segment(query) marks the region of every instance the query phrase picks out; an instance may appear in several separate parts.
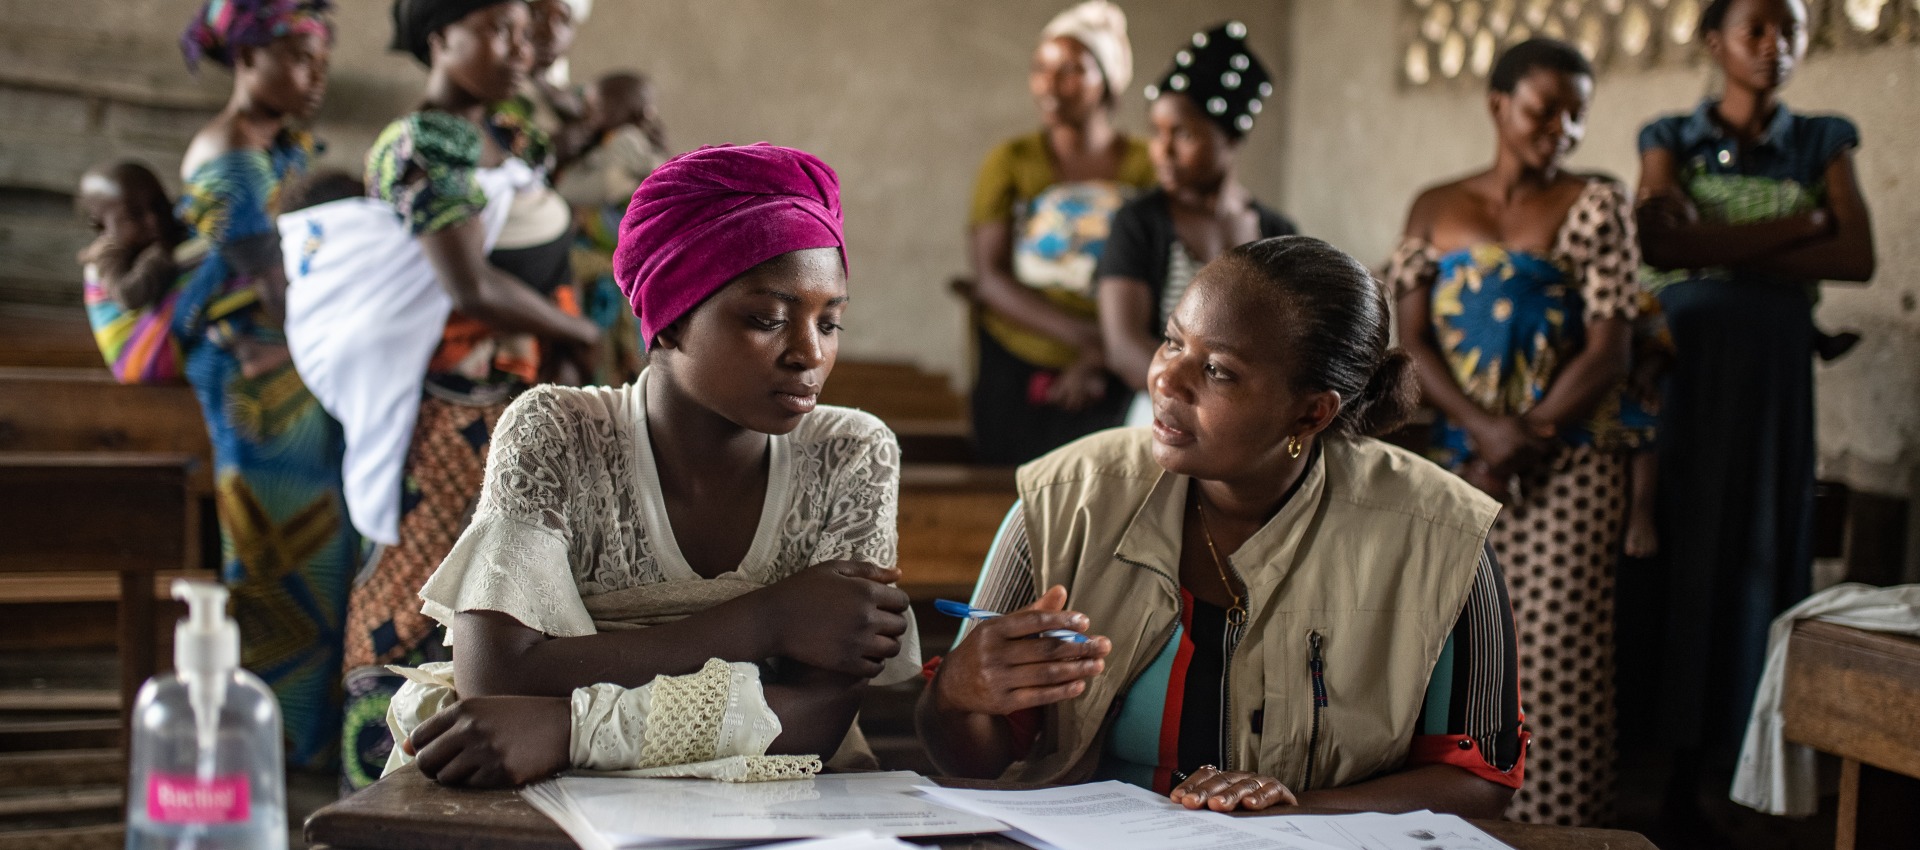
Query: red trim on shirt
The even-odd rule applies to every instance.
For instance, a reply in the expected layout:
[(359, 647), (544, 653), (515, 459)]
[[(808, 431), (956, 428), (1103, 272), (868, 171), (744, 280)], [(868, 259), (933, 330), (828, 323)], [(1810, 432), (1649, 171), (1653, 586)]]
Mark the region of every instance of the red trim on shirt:
[(1523, 785), (1525, 759), (1531, 735), (1523, 730), (1520, 735), (1520, 753), (1511, 768), (1503, 772), (1492, 765), (1474, 738), (1466, 735), (1415, 735), (1406, 761), (1409, 767), (1431, 764), (1447, 764), (1466, 770), (1482, 779), (1516, 790)]
[(1180, 589), (1181, 604), (1181, 631), (1175, 657), (1173, 658), (1165, 688), (1166, 695), (1159, 732), (1158, 763), (1154, 771), (1153, 787), (1159, 793), (1170, 793), (1173, 787), (1173, 774), (1179, 762), (1179, 744), (1186, 678), (1194, 649), (1191, 639), (1193, 603), (1191, 594), (1184, 588)]

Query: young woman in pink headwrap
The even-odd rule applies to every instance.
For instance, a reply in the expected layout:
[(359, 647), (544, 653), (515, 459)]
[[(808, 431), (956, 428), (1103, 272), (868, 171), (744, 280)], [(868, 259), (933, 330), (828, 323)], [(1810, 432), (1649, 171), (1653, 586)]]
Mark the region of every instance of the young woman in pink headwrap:
[(435, 780), (454, 785), (520, 784), (571, 767), (750, 780), (803, 776), (835, 752), (835, 765), (873, 764), (852, 721), (861, 685), (906, 680), (918, 672), (919, 653), (905, 594), (894, 588), (899, 449), (891, 432), (870, 414), (816, 403), (836, 359), (847, 278), (837, 177), (822, 161), (799, 150), (763, 145), (706, 148), (669, 160), (641, 184), (621, 225), (614, 266), (651, 351), (648, 370), (626, 388), (538, 387), (516, 400), (498, 424), (481, 501), (471, 524), (422, 592), (424, 612), (448, 627), (455, 660), (411, 672), (388, 717), (409, 738), (388, 769), (413, 759)]

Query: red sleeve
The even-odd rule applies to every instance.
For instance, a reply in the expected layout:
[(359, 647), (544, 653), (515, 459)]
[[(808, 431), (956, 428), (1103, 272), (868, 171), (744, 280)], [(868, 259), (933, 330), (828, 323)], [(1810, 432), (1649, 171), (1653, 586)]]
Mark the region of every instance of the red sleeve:
[(1407, 761), (1409, 767), (1431, 764), (1447, 764), (1463, 769), (1485, 780), (1517, 790), (1523, 784), (1525, 759), (1530, 734), (1522, 730), (1519, 756), (1508, 770), (1503, 772), (1495, 768), (1471, 735), (1420, 735), (1413, 738)]

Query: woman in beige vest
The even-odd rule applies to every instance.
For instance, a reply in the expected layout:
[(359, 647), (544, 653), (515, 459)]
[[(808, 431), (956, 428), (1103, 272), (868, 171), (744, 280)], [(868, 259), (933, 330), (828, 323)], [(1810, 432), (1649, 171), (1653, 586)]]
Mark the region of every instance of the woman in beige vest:
[[(1434, 809), (1497, 818), (1521, 780), (1523, 756), (1511, 621), (1502, 578), (1484, 540), (1499, 507), (1493, 500), (1423, 459), (1365, 436), (1385, 432), (1404, 420), (1414, 397), (1408, 357), (1387, 347), (1389, 317), (1383, 294), (1362, 265), (1322, 241), (1289, 235), (1242, 245), (1201, 270), (1170, 318), (1148, 375), (1155, 424), (1094, 434), (1020, 469), (1020, 501), (1008, 516), (974, 595), (974, 607), (1014, 613), (976, 623), (936, 670), (919, 706), (920, 730), (937, 764), (951, 774), (1034, 782), (1121, 779), (1155, 789), (1193, 808), (1225, 810), (1295, 804), (1382, 810)], [(1077, 643), (1038, 635), (1054, 628), (1098, 635)]]

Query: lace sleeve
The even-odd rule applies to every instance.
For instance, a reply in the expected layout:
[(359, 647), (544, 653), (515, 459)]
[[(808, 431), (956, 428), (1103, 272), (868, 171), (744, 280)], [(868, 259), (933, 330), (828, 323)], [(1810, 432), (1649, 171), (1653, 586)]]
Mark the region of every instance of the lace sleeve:
[(504, 412), (494, 432), (482, 493), (474, 518), (440, 566), (422, 588), (423, 612), (448, 626), (459, 611), (488, 610), (508, 614), (529, 627), (558, 638), (596, 633), (570, 567), (571, 535), (564, 510), (575, 471), (569, 461), (574, 443), (572, 421), (578, 418), (564, 402), (564, 389), (548, 386), (527, 391)]
[(1588, 323), (1611, 318), (1634, 319), (1638, 314), (1638, 288), (1637, 277), (1640, 257), (1633, 215), (1633, 204), (1623, 184), (1610, 179), (1596, 181), (1569, 212), (1569, 220), (1564, 231), (1564, 251), (1572, 266), (1584, 304), (1584, 318)]
[(1385, 274), (1385, 280), (1391, 298), (1396, 302), (1410, 292), (1431, 288), (1438, 271), (1438, 258), (1432, 246), (1423, 239), (1409, 236), (1404, 239), (1389, 260)]
[[(836, 432), (819, 442), (812, 451), (820, 452), (819, 463), (826, 485), (819, 499), (820, 527), (807, 565), (837, 560), (858, 560), (882, 566), (900, 566), (904, 573), (911, 565), (898, 564), (899, 447), (894, 434), (874, 416), (851, 411), (847, 420), (835, 426)], [(899, 653), (885, 663), (885, 668), (872, 682), (884, 686), (917, 677), (921, 663), (917, 624), (910, 609)], [(811, 487), (802, 498), (813, 498)]]
[(829, 473), (822, 527), (814, 547), (813, 563), (836, 560), (859, 560), (882, 566), (894, 566), (897, 562), (899, 451), (895, 435), (877, 420), (868, 416), (863, 428), (827, 440), (824, 464)]

